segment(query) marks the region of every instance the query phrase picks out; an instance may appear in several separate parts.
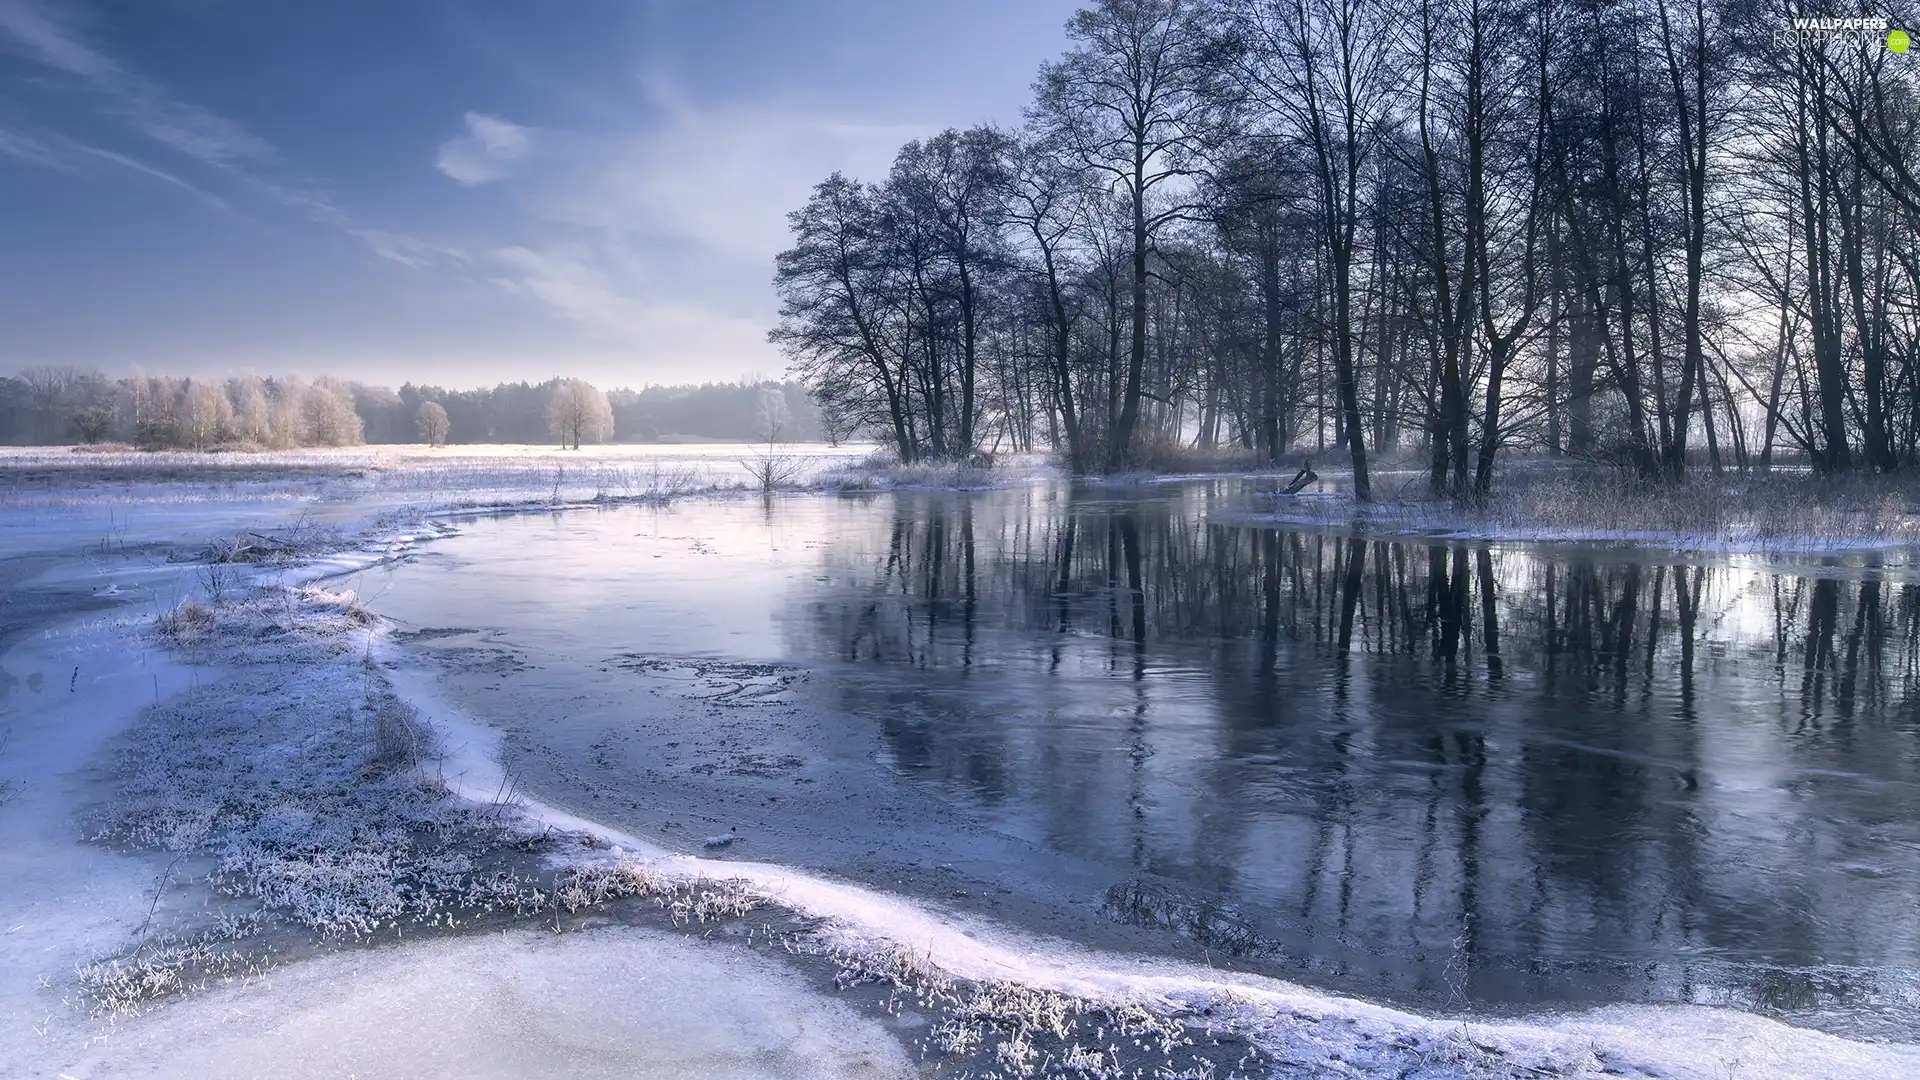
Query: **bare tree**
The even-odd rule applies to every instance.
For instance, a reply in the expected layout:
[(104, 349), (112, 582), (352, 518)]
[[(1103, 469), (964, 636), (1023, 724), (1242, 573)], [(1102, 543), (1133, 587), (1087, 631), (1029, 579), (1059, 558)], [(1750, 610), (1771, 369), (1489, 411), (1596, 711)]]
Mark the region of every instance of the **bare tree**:
[(1101, 0), (1074, 15), (1067, 28), (1075, 47), (1063, 58), (1042, 68), (1034, 119), (1066, 147), (1080, 167), (1104, 177), (1119, 191), (1130, 220), (1130, 341), (1124, 374), (1117, 373), (1119, 408), (1111, 418), (1107, 441), (1108, 468), (1117, 469), (1128, 460), (1140, 411), (1148, 343), (1147, 303), (1150, 258), (1162, 229), (1182, 216), (1188, 206), (1170, 189), (1193, 173), (1211, 99), (1207, 91), (1217, 74), (1206, 52), (1208, 38), (1198, 5), (1187, 0)]
[(976, 443), (979, 330), (984, 271), (1000, 252), (999, 221), (1004, 215), (1008, 137), (992, 127), (977, 127), (962, 131), (950, 129), (924, 142), (907, 143), (898, 157), (888, 185), (928, 227), (928, 238), (940, 261), (940, 278), (925, 284), (957, 308), (959, 357), (955, 373), (959, 398), (953, 445), (946, 448), (951, 455), (964, 458)]
[(613, 435), (613, 417), (607, 394), (583, 380), (568, 379), (559, 383), (554, 390), (549, 405), (549, 423), (552, 434), (560, 441), (562, 448), (580, 449), (584, 442), (601, 442)]
[(1064, 157), (1064, 148), (1041, 132), (1015, 147), (1005, 207), (1006, 219), (1016, 231), (1017, 250), (1024, 256), (1022, 269), (1034, 279), (1042, 297), (1054, 397), (1070, 469), (1074, 474), (1086, 473), (1091, 463), (1075, 389), (1073, 336), (1081, 314), (1078, 301), (1072, 297), (1076, 272), (1074, 242), (1088, 212), (1091, 195), (1083, 178)]
[(1393, 39), (1383, 5), (1365, 0), (1238, 0), (1228, 8), (1229, 34), (1243, 42), (1235, 69), (1237, 92), (1277, 118), (1279, 136), (1298, 141), (1308, 152), (1317, 196), (1319, 237), (1326, 260), (1331, 347), (1342, 427), (1352, 463), (1354, 496), (1365, 501), (1371, 493), (1355, 363), (1355, 258), (1364, 178), (1397, 88), (1393, 53), (1382, 44)]
[(264, 381), (256, 376), (245, 376), (229, 379), (226, 391), (233, 408), (233, 424), (237, 437), (245, 441), (262, 445), (273, 445), (275, 441), (274, 418)]
[(838, 172), (815, 187), (806, 205), (788, 215), (795, 244), (776, 259), (775, 286), (781, 300), (780, 324), (769, 334), (813, 389), (816, 398), (850, 421), (883, 432), (906, 463), (918, 459), (921, 447), (914, 419), (910, 373), (914, 341), (904, 330), (897, 273), (886, 257), (885, 229), (875, 193)]
[(83, 443), (93, 444), (101, 442), (111, 433), (113, 422), (113, 412), (106, 406), (97, 404), (88, 407), (76, 415), (74, 422), (76, 433)]
[(449, 417), (444, 407), (437, 402), (428, 401), (421, 404), (416, 415), (416, 425), (420, 438), (430, 446), (437, 447), (446, 444), (450, 429)]
[(791, 416), (785, 392), (777, 387), (761, 388), (757, 409), (759, 426), (766, 445), (754, 457), (741, 463), (748, 471), (756, 487), (764, 493), (770, 493), (789, 484), (800, 475), (804, 462), (795, 455), (783, 453), (779, 449)]
[(364, 424), (355, 407), (350, 387), (340, 380), (322, 376), (306, 389), (301, 401), (301, 413), (308, 439), (311, 443), (323, 446), (341, 446), (358, 445), (364, 441)]
[(72, 368), (38, 365), (21, 370), (17, 378), (23, 389), (39, 442), (50, 443), (57, 441), (62, 432), (64, 411), (76, 374)]
[(183, 432), (187, 445), (194, 449), (204, 449), (221, 439), (232, 426), (233, 412), (231, 405), (219, 384), (203, 380), (189, 380), (185, 388), (181, 413)]

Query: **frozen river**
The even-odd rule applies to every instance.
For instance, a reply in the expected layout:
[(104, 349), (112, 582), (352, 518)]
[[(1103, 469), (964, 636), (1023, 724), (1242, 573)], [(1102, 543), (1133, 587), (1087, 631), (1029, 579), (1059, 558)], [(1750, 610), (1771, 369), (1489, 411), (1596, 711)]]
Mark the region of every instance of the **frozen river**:
[(1048, 482), (1003, 490), (739, 499), (462, 520), (461, 532), (359, 582), (460, 707), (503, 731), (514, 782), (547, 801), (685, 850), (733, 828), (741, 857), (798, 865), (1102, 947), (1187, 957), (1425, 1007), (1515, 1010), (1601, 1002), (1722, 1003), (1853, 1036), (1911, 1038), (1920, 1016), (1920, 725), (1913, 682), (1920, 659), (1920, 575), (1888, 556), (1705, 559), (1578, 547), (1379, 541), (1262, 522), (1275, 503), (1257, 481), (1211, 480), (1121, 491)]

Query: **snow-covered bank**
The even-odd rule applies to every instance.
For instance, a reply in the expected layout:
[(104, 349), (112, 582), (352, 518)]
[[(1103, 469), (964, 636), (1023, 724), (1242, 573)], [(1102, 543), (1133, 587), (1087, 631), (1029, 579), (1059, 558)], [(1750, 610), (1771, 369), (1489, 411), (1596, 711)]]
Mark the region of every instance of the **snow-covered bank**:
[[(439, 447), (387, 445), (245, 453), (106, 451), (67, 447), (0, 448), (0, 507), (97, 509), (164, 504), (210, 506), (240, 502), (303, 506), (324, 515), (327, 508), (490, 506), (500, 504), (654, 500), (696, 493), (739, 490), (753, 480), (752, 462), (770, 452), (766, 444), (622, 444), (566, 452), (549, 446), (489, 445)], [(817, 476), (870, 455), (869, 445), (781, 444), (771, 449), (790, 464), (788, 486), (804, 486)]]
[(1721, 553), (1786, 554), (1888, 550), (1920, 544), (1920, 491), (1902, 477), (1857, 477), (1826, 479), (1791, 473), (1722, 477), (1696, 476), (1677, 484), (1647, 483), (1617, 473), (1582, 469), (1515, 466), (1502, 473), (1492, 495), (1480, 502), (1423, 498), (1425, 474), (1380, 472), (1373, 477), (1375, 501), (1358, 504), (1346, 491), (1323, 485), (1296, 496), (1268, 495), (1268, 506), (1249, 515), (1252, 520), (1449, 541), (1586, 543)]
[(69, 1045), (89, 1037), (86, 1022), (68, 1006), (71, 974), (77, 966), (125, 948), (153, 905), (159, 867), (153, 858), (118, 853), (87, 844), (75, 815), (101, 793), (89, 773), (100, 746), (120, 733), (144, 706), (175, 695), (211, 673), (195, 670), (159, 650), (145, 648), (117, 619), (68, 617), (0, 654), (0, 671), (10, 687), (0, 724), (9, 734), (0, 761), (0, 776), (10, 781), (10, 797), (0, 808), (0, 1047), (0, 1075), (50, 1075), (42, 1049), (54, 1043)]
[[(321, 959), (285, 966), (285, 936), (223, 939), (222, 947), (274, 946), (265, 980), (192, 995), (110, 1029), (119, 1047), (137, 1030), (156, 1033), (146, 1045), (192, 1056), (192, 1044), (167, 1040), (204, 1007), (266, 1009), (279, 1019), (209, 1042), (245, 1059), (300, 1031), (356, 1033), (359, 1001), (432, 1001), (447, 985), (409, 980), (383, 958), (413, 956), (436, 978), (438, 949), (541, 968), (553, 958), (534, 953), (556, 922), (569, 932), (607, 920), (638, 920), (650, 934), (676, 904), (705, 932), (772, 925), (804, 973), (835, 965), (852, 995), (879, 987), (922, 1021), (909, 1041), (939, 1064), (977, 1073), (1093, 1075), (1162, 1067), (1166, 1058), (1107, 1059), (1100, 1048), (1206, 1038), (1228, 1025), (1269, 1049), (1252, 1060), (1240, 1049), (1205, 1061), (1224, 1076), (1236, 1065), (1287, 1075), (1537, 1076), (1615, 1073), (1678, 1076), (1901, 1075), (1916, 1065), (1909, 1048), (1862, 1046), (1731, 1013), (1694, 1009), (1629, 1009), (1501, 1023), (1428, 1018), (1276, 982), (1080, 949), (884, 893), (777, 866), (678, 856), (579, 818), (561, 818), (515, 792), (492, 733), (437, 703), (431, 681), (385, 665), (406, 660), (340, 584), (320, 592), (283, 591), (175, 617), (174, 646), (202, 669), (201, 684), (141, 720), (150, 753), (130, 763), (172, 786), (151, 783), (122, 840), (192, 844), (195, 860), (232, 860), (222, 899), (196, 873), (166, 882), (164, 863), (150, 864), (137, 914), (158, 894), (163, 932), (190, 934), (218, 912), (205, 904), (272, 903), (284, 936), (297, 927), (351, 937), (385, 913), (372, 938), (407, 937), (372, 952), (329, 945)], [(454, 884), (496, 869), (516, 874), (513, 913), (470, 911)], [(312, 970), (347, 972), (338, 996), (354, 1005), (303, 1010), (276, 990)], [(341, 572), (397, 553), (422, 522), (391, 522), (376, 542), (335, 549), (325, 568)], [(476, 929), (516, 925), (507, 956), (460, 953)], [(692, 951), (650, 950), (649, 962), (696, 964), (735, 946), (681, 941)], [(251, 580), (295, 582), (321, 566), (255, 566), (228, 562)], [(644, 998), (647, 984), (624, 981), (615, 985), (583, 975), (589, 997)], [(487, 1037), (476, 1027), (518, 1024), (522, 1014), (492, 1013), (473, 1025), (444, 1027), (449, 1040)], [(498, 990), (545, 1006), (552, 982), (543, 976)], [(772, 993), (735, 969), (706, 969), (688, 976), (746, 980), (745, 996)], [(595, 1040), (568, 1019), (553, 1020), (565, 1043)], [(164, 812), (176, 795), (209, 810), (202, 815)], [(401, 737), (420, 720), (438, 739)], [(345, 956), (366, 958), (360, 967), (321, 967)], [(563, 940), (612, 941), (594, 928)], [(542, 829), (599, 835), (589, 844)], [(750, 919), (726, 915), (758, 904)], [(131, 1059), (100, 1060), (98, 1072)]]
[[(364, 669), (365, 611), (340, 593), (276, 587), (249, 601), (188, 601), (158, 620), (94, 617), (49, 628), (4, 654), (4, 667), (32, 706), (8, 710), (13, 730), (1, 768), (21, 782), (0, 819), (0, 1076), (541, 1075), (844, 1077), (909, 1076), (898, 1038), (778, 965), (722, 942), (699, 947), (666, 930), (627, 927), (556, 939), (544, 918), (522, 918), (515, 933), (415, 943), (432, 925), (491, 910), (532, 913), (553, 895), (522, 886), (514, 868), (539, 871), (541, 849), (570, 842), (500, 806), (451, 798), (423, 767), (424, 732), (357, 708), (399, 706)], [(289, 928), (312, 927), (320, 943), (409, 938), (399, 950), (324, 949), (314, 961), (289, 962), (313, 949)], [(119, 748), (103, 771), (102, 747)]]
[(967, 491), (1032, 484), (1041, 480), (1061, 478), (1064, 474), (1045, 454), (1004, 454), (974, 462), (928, 462), (903, 465), (888, 453), (877, 453), (824, 468), (796, 486), (806, 490), (851, 493), (907, 489), (931, 489)]
[(628, 927), (605, 927), (562, 935), (531, 929), (335, 953), (276, 971), (270, 979), (224, 987), (123, 1024), (102, 1042), (82, 1049), (60, 1072), (73, 1077), (103, 1076), (315, 1080), (349, 1077), (561, 1077), (677, 1080), (693, 1076), (746, 1080), (877, 1080), (914, 1075), (900, 1044), (883, 1025), (820, 993), (783, 965), (729, 945)]

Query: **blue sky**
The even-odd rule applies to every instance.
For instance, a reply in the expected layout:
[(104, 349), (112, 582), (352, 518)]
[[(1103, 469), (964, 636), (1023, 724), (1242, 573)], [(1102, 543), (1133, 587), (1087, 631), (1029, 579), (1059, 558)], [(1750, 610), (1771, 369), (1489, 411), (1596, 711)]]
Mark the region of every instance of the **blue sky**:
[(981, 121), (1016, 123), (1038, 65), (1064, 48), (1067, 0), (0, 0), (0, 373), (39, 363), (203, 375), (247, 371), (470, 385), (567, 373), (614, 386), (779, 374), (783, 360), (762, 339), (772, 320), (771, 256), (784, 245), (784, 214), (834, 168), (877, 179), (905, 138)]

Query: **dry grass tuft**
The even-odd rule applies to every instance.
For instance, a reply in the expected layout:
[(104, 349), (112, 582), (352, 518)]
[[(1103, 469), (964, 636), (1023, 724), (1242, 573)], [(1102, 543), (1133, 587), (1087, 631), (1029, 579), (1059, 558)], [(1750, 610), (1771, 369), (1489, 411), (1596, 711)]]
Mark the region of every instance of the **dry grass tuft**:
[(156, 631), (164, 639), (183, 644), (197, 641), (208, 635), (216, 626), (216, 617), (212, 608), (199, 600), (188, 600), (171, 610), (161, 613), (156, 619)]
[(383, 691), (371, 696), (368, 706), (373, 715), (373, 761), (377, 764), (398, 768), (411, 769), (418, 767), (434, 749), (432, 734), (420, 718), (418, 709), (389, 692)]
[(76, 981), (95, 1018), (113, 1018), (136, 1014), (155, 1001), (220, 982), (257, 977), (266, 973), (271, 962), (263, 953), (250, 955), (233, 944), (259, 931), (258, 915), (221, 917), (213, 929), (184, 938), (167, 935), (146, 942), (122, 956), (82, 965), (76, 971)]
[(934, 488), (968, 490), (988, 488), (1007, 481), (1006, 471), (997, 472), (990, 466), (969, 462), (921, 462), (902, 465), (892, 453), (880, 452), (861, 461), (822, 472), (807, 485), (812, 490), (835, 492), (885, 491), (900, 488)]
[(743, 917), (765, 906), (765, 899), (752, 892), (746, 883), (736, 880), (676, 879), (663, 876), (644, 864), (630, 861), (576, 868), (558, 879), (553, 886), (554, 905), (570, 914), (618, 900), (636, 898), (654, 900), (676, 925), (705, 924)]
[(310, 607), (327, 609), (340, 618), (354, 625), (362, 627), (371, 626), (379, 622), (379, 616), (369, 608), (353, 590), (329, 590), (316, 586), (309, 586), (300, 590), (299, 600)]
[(945, 1059), (939, 1071), (962, 1077), (1028, 1078), (1073, 1077), (1095, 1080), (1150, 1077), (1248, 1078), (1267, 1075), (1273, 1059), (1252, 1043), (1171, 1002), (1152, 1010), (1136, 1003), (1105, 1002), (1012, 983), (962, 981), (951, 978), (924, 959), (898, 947), (828, 951), (840, 969), (834, 981), (842, 991), (863, 987), (883, 991), (889, 1013), (910, 1002), (938, 1018), (916, 1045), (924, 1058)]

